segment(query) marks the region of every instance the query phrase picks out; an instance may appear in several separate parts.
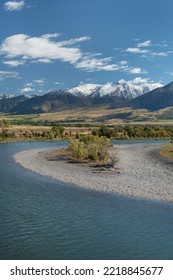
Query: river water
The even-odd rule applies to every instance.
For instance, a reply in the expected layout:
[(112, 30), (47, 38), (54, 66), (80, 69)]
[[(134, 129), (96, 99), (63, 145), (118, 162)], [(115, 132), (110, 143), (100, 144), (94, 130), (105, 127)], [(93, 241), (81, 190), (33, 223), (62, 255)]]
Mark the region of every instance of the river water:
[(35, 173), (22, 167), (13, 160), (13, 154), (23, 150), (38, 148), (59, 147), (65, 146), (67, 142), (24, 142), (20, 143), (6, 143), (0, 145), (0, 259), (53, 259), (57, 260), (70, 259), (157, 259), (173, 259), (173, 204), (149, 201), (124, 197), (118, 195), (86, 190), (81, 189)]

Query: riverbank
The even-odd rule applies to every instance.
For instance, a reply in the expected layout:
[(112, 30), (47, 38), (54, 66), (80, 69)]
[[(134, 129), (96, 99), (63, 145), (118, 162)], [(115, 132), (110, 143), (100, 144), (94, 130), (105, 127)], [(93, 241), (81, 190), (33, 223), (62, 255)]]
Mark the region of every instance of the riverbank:
[(91, 166), (86, 166), (75, 163), (69, 163), (68, 160), (64, 160), (64, 158), (58, 159), (52, 156), (56, 153), (50, 149), (39, 149), (21, 152), (14, 155), (15, 161), (19, 163), (24, 167), (29, 169), (42, 175), (48, 176), (68, 183), (75, 184), (82, 187), (99, 191), (112, 192), (124, 195), (132, 196), (149, 199), (156, 200), (173, 202), (173, 192), (172, 181), (173, 161), (159, 156), (160, 145), (135, 144), (133, 145), (117, 145), (113, 148), (117, 151), (120, 161), (118, 164), (118, 172), (112, 172), (108, 174), (97, 170)]

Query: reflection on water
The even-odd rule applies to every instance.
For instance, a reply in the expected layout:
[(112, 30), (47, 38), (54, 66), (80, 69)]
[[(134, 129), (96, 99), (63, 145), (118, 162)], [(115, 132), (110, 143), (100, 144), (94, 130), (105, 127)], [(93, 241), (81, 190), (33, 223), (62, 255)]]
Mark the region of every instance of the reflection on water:
[(0, 144), (0, 196), (1, 200), (0, 207), (0, 259), (173, 259), (173, 205), (171, 204), (147, 201), (122, 197), (117, 195), (85, 190), (36, 174), (22, 167), (13, 161), (12, 154), (19, 151), (29, 149), (47, 147), (66, 146), (65, 142), (43, 142), (27, 143), (22, 143)]

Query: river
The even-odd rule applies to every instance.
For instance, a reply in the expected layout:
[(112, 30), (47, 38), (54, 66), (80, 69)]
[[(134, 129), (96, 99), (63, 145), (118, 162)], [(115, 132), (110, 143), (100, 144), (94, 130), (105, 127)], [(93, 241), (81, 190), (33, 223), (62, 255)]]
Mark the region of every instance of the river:
[(44, 176), (42, 176), (24, 168), (15, 162), (12, 155), (19, 151), (37, 148), (60, 147), (66, 146), (66, 142), (22, 142), (20, 143), (5, 143), (0, 145), (0, 259), (23, 259), (53, 259), (57, 260), (70, 259), (132, 259), (173, 259), (173, 204), (150, 201), (125, 197), (118, 195), (86, 190), (78, 188)]

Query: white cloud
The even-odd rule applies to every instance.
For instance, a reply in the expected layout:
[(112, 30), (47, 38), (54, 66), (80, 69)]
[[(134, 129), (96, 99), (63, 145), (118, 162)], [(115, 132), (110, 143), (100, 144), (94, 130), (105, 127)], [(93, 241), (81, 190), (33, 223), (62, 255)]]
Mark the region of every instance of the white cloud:
[(134, 84), (139, 84), (148, 83), (150, 80), (150, 78), (147, 78), (137, 77), (135, 78), (129, 82), (132, 82)]
[(112, 64), (110, 63), (112, 59), (113, 58), (107, 57), (109, 58), (96, 58), (89, 56), (87, 56), (82, 59), (82, 60), (77, 63), (76, 63), (75, 67), (79, 69), (85, 70), (89, 72), (98, 71), (112, 71), (123, 70), (125, 66), (121, 66), (116, 64)]
[(138, 86), (142, 86), (144, 88), (150, 88), (150, 90), (152, 90), (156, 88), (162, 87), (164, 85), (159, 82), (156, 83), (150, 80), (152, 79), (148, 78), (145, 78), (137, 77), (135, 78), (134, 79), (129, 81), (131, 83)]
[(24, 9), (25, 3), (24, 1), (8, 1), (4, 3), (4, 9), (7, 11), (17, 11), (22, 9), (23, 7)]
[(13, 72), (7, 71), (0, 71), (0, 81), (4, 80), (5, 79), (11, 78), (15, 78), (20, 74), (17, 72), (11, 71)]
[(98, 54), (97, 53), (95, 58), (95, 54), (93, 55), (89, 54), (91, 55), (84, 56), (80, 61), (78, 61), (75, 65), (76, 68), (84, 70), (88, 72), (101, 71), (127, 71), (129, 68), (126, 61), (121, 61), (116, 64), (114, 63), (112, 63), (112, 59), (111, 57), (103, 58), (97, 58)]
[(137, 46), (138, 47), (140, 48), (147, 47), (151, 46), (151, 42), (152, 41), (148, 40), (141, 43), (138, 43)]
[(46, 58), (42, 58), (40, 59), (39, 59), (35, 61), (32, 62), (36, 63), (53, 63), (53, 60), (51, 60)]
[(126, 61), (121, 61), (117, 64), (111, 63), (112, 57), (102, 58), (100, 53), (91, 54), (82, 52), (79, 47), (71, 46), (78, 43), (87, 41), (91, 39), (89, 36), (85, 36), (77, 38), (73, 38), (69, 40), (65, 41), (60, 41), (54, 40), (60, 35), (57, 33), (52, 34), (45, 34), (39, 37), (31, 37), (25, 34), (20, 34), (7, 37), (4, 41), (0, 46), (0, 53), (5, 55), (6, 58), (13, 58), (13, 60), (7, 60), (12, 62), (6, 62), (6, 64), (13, 66), (21, 65), (25, 61), (29, 61), (33, 63), (50, 63), (56, 60), (67, 62), (71, 64), (76, 68), (91, 72), (96, 71), (125, 71), (128, 67)]
[[(152, 44), (150, 40), (148, 40), (146, 41), (137, 43), (136, 46), (131, 48), (131, 47), (126, 49), (125, 52), (127, 52), (133, 54), (138, 54), (142, 57), (150, 60), (151, 59), (155, 57), (167, 57), (170, 52), (168, 51), (162, 52), (158, 51), (158, 47), (162, 46), (163, 48), (163, 41), (162, 44)], [(148, 49), (144, 49), (142, 48), (150, 47), (152, 46), (152, 48)], [(153, 48), (156, 47), (157, 47), (155, 50)]]
[(33, 86), (33, 83), (31, 82), (29, 82), (25, 84), (25, 87), (29, 87)]
[(60, 82), (56, 82), (53, 84), (58, 85), (64, 85), (64, 83)]
[(86, 36), (84, 36), (79, 38), (75, 38), (65, 41), (61, 41), (59, 44), (59, 46), (68, 46), (73, 45), (80, 42), (84, 42), (92, 39), (90, 38), (92, 37)]
[(35, 86), (39, 87), (37, 86), (41, 87), (39, 86), (44, 86), (45, 82), (45, 80), (43, 79), (36, 79), (30, 82), (27, 82), (24, 86), (24, 88), (29, 89), (33, 88), (31, 87), (37, 87)]
[(46, 84), (45, 83), (44, 79), (38, 79), (37, 81), (37, 79), (32, 82), (34, 82), (40, 85)]
[(156, 56), (165, 57), (169, 55), (165, 52), (152, 52), (151, 54), (152, 56)]
[[(4, 55), (7, 60), (3, 63), (13, 67), (24, 64), (28, 61), (32, 63), (51, 63), (58, 60), (64, 62), (68, 62), (76, 68), (89, 72), (100, 71), (121, 71), (129, 73), (138, 74), (143, 74), (147, 72), (137, 67), (135, 68), (129, 67), (127, 61), (123, 60), (116, 63), (112, 63), (112, 57), (108, 57), (104, 58), (101, 53), (95, 53), (95, 54), (83, 52), (80, 48), (74, 45), (78, 43), (87, 41), (91, 39), (89, 36), (85, 36), (77, 38), (73, 38), (69, 40), (65, 41), (60, 41), (56, 39), (61, 34), (57, 33), (49, 34), (50, 33), (37, 37), (32, 37), (28, 35), (24, 34), (19, 34), (11, 36), (6, 38), (0, 46), (0, 54)], [(149, 52), (148, 50), (142, 50), (139, 48), (128, 48), (126, 52), (145, 54)]]
[(40, 37), (46, 39), (56, 38), (60, 36), (62, 34), (58, 33), (51, 33), (53, 34), (47, 33), (49, 34), (45, 34)]
[(27, 93), (35, 91), (36, 90), (30, 87), (26, 87), (20, 90), (21, 93)]
[(137, 67), (132, 69), (131, 70), (130, 68), (129, 73), (134, 74), (147, 74), (147, 71), (145, 70), (140, 69), (142, 68)]
[(31, 37), (27, 35), (23, 34), (17, 34), (19, 35), (14, 35), (6, 38), (0, 47), (0, 52), (5, 54), (7, 58), (12, 58), (21, 57), (26, 60), (27, 59), (33, 59), (37, 60), (42, 59), (42, 62), (46, 62), (46, 60), (59, 60), (67, 62), (72, 63), (72, 64), (76, 62), (80, 59), (82, 55), (80, 50), (79, 48), (65, 47), (61, 47), (59, 42), (56, 42), (47, 38), (39, 37)]
[(127, 65), (127, 61), (122, 60), (122, 61), (119, 62), (120, 65)]
[(144, 54), (149, 53), (149, 50), (145, 50), (138, 48), (134, 47), (136, 48), (127, 48), (126, 51), (127, 52), (138, 54)]
[(26, 62), (23, 60), (11, 60), (7, 61), (2, 62), (7, 65), (12, 67), (16, 67), (20, 65), (22, 65)]

